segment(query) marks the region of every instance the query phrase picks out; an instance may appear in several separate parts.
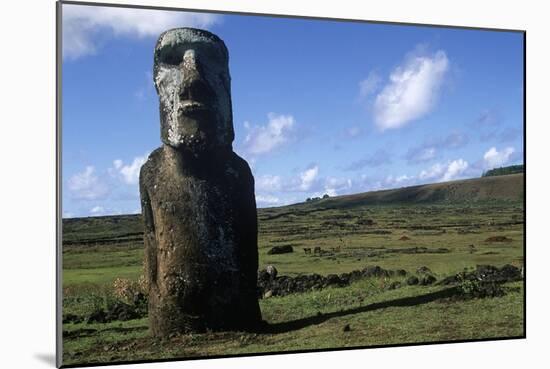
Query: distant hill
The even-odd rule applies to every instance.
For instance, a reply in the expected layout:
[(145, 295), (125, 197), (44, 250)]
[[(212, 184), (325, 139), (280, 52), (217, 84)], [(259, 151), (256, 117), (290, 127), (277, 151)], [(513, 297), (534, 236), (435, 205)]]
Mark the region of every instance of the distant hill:
[(287, 206), (291, 207), (296, 206), (319, 208), (350, 208), (373, 205), (411, 204), (420, 203), (457, 203), (491, 201), (522, 201), (524, 194), (524, 174), (512, 174), (510, 175), (490, 176), (486, 177), (463, 180), (406, 187), (396, 189), (376, 191), (333, 197)]
[(502, 167), (489, 170), (483, 174), (483, 177), (496, 176), (513, 174), (520, 173), (524, 173), (524, 165), (514, 165), (512, 166)]
[[(524, 174), (512, 174), (510, 175), (488, 176), (480, 178), (414, 186), (388, 190), (375, 191), (327, 198), (274, 208), (257, 209), (260, 218), (269, 214), (271, 217), (295, 211), (301, 213), (313, 212), (323, 209), (348, 209), (366, 206), (383, 205), (454, 203), (471, 203), (489, 201), (506, 201), (519, 202), (523, 200), (524, 194)], [(98, 245), (103, 243), (124, 242), (142, 239), (142, 226), (141, 215), (125, 215), (63, 219), (63, 234), (64, 244), (69, 245), (73, 243)]]

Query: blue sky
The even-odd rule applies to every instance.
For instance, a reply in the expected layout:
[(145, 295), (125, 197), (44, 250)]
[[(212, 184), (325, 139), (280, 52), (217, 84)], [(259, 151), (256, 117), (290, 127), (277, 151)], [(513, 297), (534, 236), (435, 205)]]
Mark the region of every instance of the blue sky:
[(62, 140), (63, 217), (134, 213), (139, 212), (138, 176), (140, 167), (150, 152), (160, 145), (158, 102), (151, 75), (154, 43), (161, 31), (181, 25), (208, 29), (221, 37), (229, 48), (235, 134), (234, 150), (249, 162), (256, 180), (256, 199), (259, 207), (284, 205), (327, 193), (331, 196), (481, 176), (484, 170), (523, 162), (523, 35), (519, 33), (413, 26), (129, 9), (72, 5), (63, 5)]

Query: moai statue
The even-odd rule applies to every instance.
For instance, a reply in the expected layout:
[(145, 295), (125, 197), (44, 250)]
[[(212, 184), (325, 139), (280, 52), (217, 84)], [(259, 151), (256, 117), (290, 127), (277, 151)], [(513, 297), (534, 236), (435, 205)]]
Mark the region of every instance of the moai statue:
[(149, 326), (153, 336), (165, 336), (171, 333), (198, 332), (207, 330), (255, 330), (262, 321), (258, 302), (257, 287), (258, 254), (257, 247), (257, 216), (254, 192), (254, 180), (248, 163), (231, 150), (234, 137), (227, 49), (223, 41), (215, 35), (202, 29), (178, 28), (161, 33), (154, 50), (154, 82), (159, 97), (162, 147), (153, 151), (140, 171), (140, 190), (142, 210), (145, 226), (145, 269), (149, 287)]

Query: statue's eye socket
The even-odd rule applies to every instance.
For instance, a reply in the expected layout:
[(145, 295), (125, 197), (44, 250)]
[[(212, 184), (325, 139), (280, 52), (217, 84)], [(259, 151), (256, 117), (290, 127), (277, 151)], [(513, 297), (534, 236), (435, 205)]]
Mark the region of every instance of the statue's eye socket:
[[(206, 64), (214, 66), (222, 66), (224, 58), (222, 53), (216, 48), (209, 44), (194, 44), (192, 48), (196, 51), (196, 58), (200, 60), (201, 64)], [(158, 61), (163, 64), (176, 66), (181, 64), (186, 51), (190, 49), (190, 45), (183, 44), (176, 47), (166, 47), (158, 51)]]
[(167, 51), (163, 52), (162, 50), (159, 54), (159, 61), (162, 63), (170, 65), (178, 65), (181, 63), (182, 59), (181, 55), (179, 55), (179, 53)]

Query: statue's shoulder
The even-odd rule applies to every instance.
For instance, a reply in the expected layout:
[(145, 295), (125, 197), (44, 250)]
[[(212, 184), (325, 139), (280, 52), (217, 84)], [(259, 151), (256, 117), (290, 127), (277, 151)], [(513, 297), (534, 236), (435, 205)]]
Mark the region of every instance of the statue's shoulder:
[(254, 182), (254, 178), (250, 167), (247, 161), (235, 153), (233, 152), (231, 160), (231, 164), (228, 173), (232, 174), (241, 184), (246, 184), (253, 187)]
[(158, 170), (162, 155), (163, 155), (162, 148), (157, 148), (150, 154), (145, 162), (142, 166), (140, 170), (140, 181), (146, 180), (152, 176), (154, 176), (156, 171)]
[(249, 165), (247, 161), (234, 152), (232, 154), (232, 160), (231, 160), (233, 168), (237, 170), (238, 172), (252, 175), (252, 173)]

